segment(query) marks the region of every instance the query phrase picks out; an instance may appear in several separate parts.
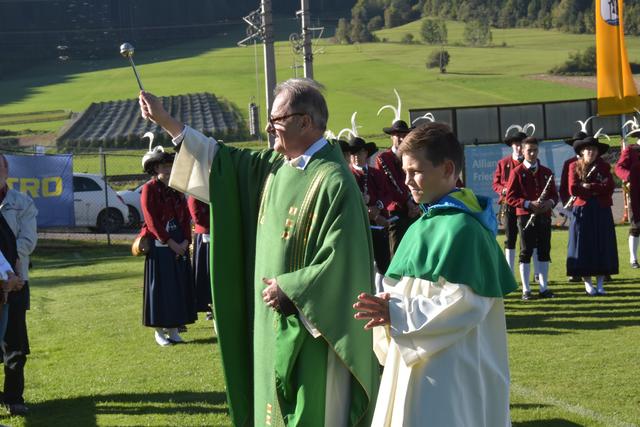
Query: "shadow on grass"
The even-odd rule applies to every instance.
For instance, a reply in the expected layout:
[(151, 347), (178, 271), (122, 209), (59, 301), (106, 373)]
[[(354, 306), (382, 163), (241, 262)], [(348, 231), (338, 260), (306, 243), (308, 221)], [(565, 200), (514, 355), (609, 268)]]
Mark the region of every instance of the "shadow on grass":
[(186, 344), (201, 344), (214, 345), (218, 343), (217, 338), (217, 337), (212, 336), (212, 337), (193, 339), (195, 340), (190, 340), (187, 338)]
[(535, 335), (557, 335), (589, 330), (612, 330), (628, 326), (640, 325), (640, 291), (637, 281), (622, 279), (609, 285), (605, 285), (608, 295), (600, 297), (592, 297), (585, 295), (579, 284), (571, 284), (552, 287), (557, 297), (553, 299), (536, 299), (528, 301), (522, 301), (513, 296), (509, 296), (505, 302), (507, 317), (507, 327), (510, 333), (517, 333)]
[(553, 419), (539, 420), (519, 422), (513, 422), (512, 425), (514, 427), (583, 427), (584, 425), (573, 422), (568, 420), (556, 418), (551, 418)]
[(476, 72), (452, 72), (448, 71), (445, 73), (450, 75), (471, 76), (500, 76), (505, 74), (496, 73)]
[(25, 426), (33, 427), (38, 426), (98, 426), (97, 417), (102, 414), (123, 415), (171, 415), (180, 414), (193, 415), (218, 413), (223, 415), (228, 411), (220, 406), (226, 405), (226, 395), (221, 392), (203, 392), (178, 391), (169, 393), (150, 393), (112, 394), (51, 400), (39, 403), (31, 403), (29, 415), (25, 419)]
[(40, 276), (30, 281), (29, 285), (32, 288), (45, 287), (50, 288), (58, 286), (88, 285), (86, 283), (93, 283), (118, 280), (123, 279), (139, 279), (138, 281), (142, 282), (143, 274), (141, 270), (140, 274), (136, 275), (129, 272), (121, 273), (122, 272), (105, 273), (87, 274), (75, 276), (62, 274), (58, 275)]

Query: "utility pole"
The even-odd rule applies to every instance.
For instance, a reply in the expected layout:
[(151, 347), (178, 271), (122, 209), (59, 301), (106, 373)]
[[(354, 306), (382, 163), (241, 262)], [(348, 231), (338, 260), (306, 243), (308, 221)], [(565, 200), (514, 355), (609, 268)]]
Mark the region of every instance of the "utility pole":
[[(264, 46), (265, 81), (266, 96), (267, 106), (266, 111), (268, 120), (270, 116), (274, 98), (274, 91), (276, 84), (275, 54), (274, 45), (273, 23), (272, 14), (272, 4), (271, 0), (261, 0), (263, 34)], [(275, 142), (273, 135), (269, 134), (269, 147), (273, 147)]]
[(304, 78), (314, 79), (313, 68), (312, 36), (310, 29), (311, 23), (310, 21), (309, 0), (301, 0), (301, 9), (298, 13), (301, 15), (303, 44), (304, 68)]

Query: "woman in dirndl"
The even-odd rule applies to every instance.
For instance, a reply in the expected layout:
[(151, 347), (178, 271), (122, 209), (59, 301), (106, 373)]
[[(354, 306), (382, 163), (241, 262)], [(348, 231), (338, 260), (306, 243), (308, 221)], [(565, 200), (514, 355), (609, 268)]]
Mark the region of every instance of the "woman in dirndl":
[(198, 312), (205, 312), (208, 320), (212, 320), (212, 296), (210, 276), (210, 213), (209, 204), (200, 201), (193, 197), (189, 197), (188, 205), (194, 227), (194, 246), (192, 267), (193, 266), (196, 297), (196, 308)]
[[(573, 217), (570, 225), (567, 262), (567, 276), (581, 276), (584, 280), (586, 295), (591, 296), (601, 296), (606, 294), (603, 285), (605, 276), (618, 273), (618, 260), (616, 236), (611, 208), (612, 204), (612, 195), (615, 187), (609, 163), (600, 157), (608, 150), (609, 146), (598, 141), (598, 133), (594, 136), (588, 136), (574, 142), (573, 147), (579, 158), (569, 166), (569, 191), (571, 196), (575, 197), (572, 210)], [(596, 287), (592, 281), (592, 277), (596, 277)]]
[(150, 250), (145, 259), (143, 309), (143, 325), (155, 328), (155, 340), (161, 347), (184, 341), (178, 333), (178, 327), (195, 322), (197, 315), (195, 304), (194, 288), (189, 255), (189, 247), (191, 239), (190, 216), (185, 195), (168, 187), (174, 155), (165, 152), (159, 145), (144, 155), (142, 162), (143, 169), (153, 177), (143, 186), (141, 194), (141, 206), (145, 222), (141, 234), (149, 236), (153, 239)]

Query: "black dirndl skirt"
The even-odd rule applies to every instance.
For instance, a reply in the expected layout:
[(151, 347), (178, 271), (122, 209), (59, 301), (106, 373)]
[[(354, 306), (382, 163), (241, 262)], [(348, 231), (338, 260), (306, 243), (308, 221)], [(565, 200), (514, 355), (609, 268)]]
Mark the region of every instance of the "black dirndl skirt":
[[(145, 260), (143, 303), (143, 326), (170, 328), (192, 323), (197, 319), (192, 271), (188, 252), (183, 257), (179, 257), (168, 247), (159, 247), (152, 244), (151, 249)], [(182, 241), (181, 236), (172, 236), (179, 228), (170, 233), (173, 239), (178, 242)]]
[(590, 198), (585, 206), (573, 207), (573, 217), (570, 224), (567, 260), (566, 264), (567, 270), (567, 276), (600, 276), (618, 274), (619, 268), (616, 236), (611, 207), (601, 207), (595, 198)]
[(209, 250), (210, 246), (209, 242), (203, 242), (203, 235), (199, 233), (195, 233), (195, 239), (193, 261), (194, 278), (196, 294), (196, 307), (198, 312), (208, 312), (212, 311), (210, 306), (212, 303), (212, 296), (210, 276), (210, 254)]

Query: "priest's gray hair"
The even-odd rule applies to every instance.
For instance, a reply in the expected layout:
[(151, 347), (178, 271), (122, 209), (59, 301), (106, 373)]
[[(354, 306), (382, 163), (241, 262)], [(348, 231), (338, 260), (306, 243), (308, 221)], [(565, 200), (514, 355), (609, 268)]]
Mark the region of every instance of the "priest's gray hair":
[(310, 116), (315, 127), (324, 132), (326, 128), (328, 120), (328, 110), (325, 98), (321, 92), (324, 88), (321, 84), (313, 80), (304, 78), (291, 78), (277, 85), (274, 91), (276, 97), (283, 93), (287, 98), (288, 104), (292, 112), (306, 113)]

